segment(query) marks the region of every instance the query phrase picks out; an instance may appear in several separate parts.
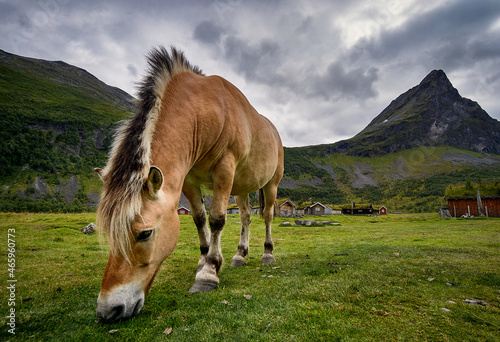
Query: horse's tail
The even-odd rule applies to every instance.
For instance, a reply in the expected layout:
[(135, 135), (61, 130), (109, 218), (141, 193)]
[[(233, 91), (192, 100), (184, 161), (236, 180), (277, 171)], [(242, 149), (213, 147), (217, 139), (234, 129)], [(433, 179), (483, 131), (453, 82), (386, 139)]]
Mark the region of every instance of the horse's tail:
[(263, 218), (264, 214), (264, 209), (265, 205), (264, 194), (262, 187), (259, 191), (259, 213), (261, 218)]

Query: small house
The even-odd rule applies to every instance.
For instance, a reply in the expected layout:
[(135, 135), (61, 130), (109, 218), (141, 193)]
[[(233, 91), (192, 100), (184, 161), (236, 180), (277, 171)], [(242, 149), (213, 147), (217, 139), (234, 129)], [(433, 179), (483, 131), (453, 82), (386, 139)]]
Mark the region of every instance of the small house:
[(178, 216), (179, 215), (190, 215), (190, 210), (187, 208), (183, 206), (182, 206), (177, 209)]
[(307, 215), (310, 213), (308, 212), (310, 205), (313, 203), (311, 202), (304, 202), (296, 206), (296, 214), (299, 215)]
[(340, 214), (340, 212), (338, 212), (328, 205), (325, 205), (319, 202), (305, 202), (296, 207), (296, 213), (299, 215), (313, 215), (318, 216), (327, 215)]
[(485, 216), (492, 217), (500, 217), (500, 196), (483, 196), (480, 200), (481, 205), (482, 213), (479, 212), (478, 197), (445, 197), (448, 203), (448, 207), (451, 217), (460, 217), (464, 215), (469, 216), (481, 216), (481, 214)]
[(333, 212), (332, 208), (326, 205), (324, 205), (318, 202), (317, 202), (309, 206), (307, 211), (309, 215), (323, 216), (324, 215), (331, 215), (334, 213)]
[(229, 204), (227, 208), (227, 214), (239, 214), (239, 209), (237, 205), (235, 204)]
[(296, 207), (294, 203), (288, 199), (286, 199), (283, 203), (279, 204), (279, 216), (286, 217), (292, 216), (296, 215)]
[(379, 215), (387, 215), (387, 208), (385, 206), (381, 206), (379, 209)]
[[(343, 206), (342, 210), (342, 214), (349, 215), (373, 215), (380, 214), (379, 210), (378, 208), (374, 208), (372, 204), (368, 205), (357, 205), (357, 207), (355, 203), (353, 203), (349, 206)], [(387, 213), (387, 209), (383, 206), (386, 215)]]
[(451, 217), (470, 216), (479, 216), (500, 217), (500, 182), (495, 181), (493, 182), (480, 184), (475, 186), (468, 182), (464, 185), (460, 186), (449, 186), (445, 192), (445, 199), (448, 203), (448, 209)]

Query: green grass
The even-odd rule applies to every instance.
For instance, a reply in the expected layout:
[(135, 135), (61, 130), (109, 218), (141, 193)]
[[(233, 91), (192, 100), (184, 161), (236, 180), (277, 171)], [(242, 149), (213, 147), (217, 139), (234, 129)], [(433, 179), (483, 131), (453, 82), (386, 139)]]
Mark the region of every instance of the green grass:
[[(181, 235), (176, 249), (157, 275), (142, 312), (131, 320), (110, 324), (101, 323), (95, 316), (96, 301), (107, 257), (107, 248), (100, 245), (96, 235), (84, 235), (78, 230), (95, 219), (95, 214), (0, 214), (0, 229), (5, 246), (9, 227), (16, 229), (16, 336), (9, 335), (6, 323), (7, 303), (7, 256), (4, 248), (4, 270), (1, 274), (0, 299), (0, 340), (103, 341), (107, 340), (170, 341), (354, 341), (376, 340), (385, 341), (500, 341), (500, 219), (440, 219), (435, 214), (393, 215), (376, 217), (332, 216), (323, 219), (340, 222), (341, 226), (311, 227), (280, 227), (280, 223), (288, 219), (277, 218), (273, 224), (276, 264), (261, 266), (260, 255), (263, 251), (264, 235), (261, 218), (253, 216), (249, 259), (246, 267), (230, 268), (228, 264), (236, 250), (239, 234), (238, 215), (230, 215), (222, 236), (222, 248), (225, 258), (224, 266), (220, 274), (220, 287), (211, 293), (187, 294), (193, 281), (199, 254), (196, 230), (190, 217), (181, 217)], [(468, 297), (487, 301), (487, 306), (465, 304)], [(169, 328), (173, 329), (169, 335), (162, 333)]]

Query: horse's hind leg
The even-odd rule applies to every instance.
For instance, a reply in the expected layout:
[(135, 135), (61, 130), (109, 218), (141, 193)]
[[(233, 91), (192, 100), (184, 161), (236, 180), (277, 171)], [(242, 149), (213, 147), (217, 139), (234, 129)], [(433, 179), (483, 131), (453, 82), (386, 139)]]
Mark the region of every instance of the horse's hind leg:
[(240, 241), (238, 246), (238, 250), (236, 254), (232, 260), (231, 266), (241, 266), (246, 264), (245, 256), (248, 254), (249, 242), (249, 226), (251, 219), (251, 211), (249, 199), (248, 195), (244, 196), (234, 196), (239, 209), (240, 214), (241, 228)]
[(263, 189), (265, 205), (264, 207), (263, 214), (265, 222), (266, 232), (264, 247), (264, 253), (262, 257), (262, 263), (267, 264), (274, 263), (275, 259), (272, 253), (273, 249), (273, 244), (271, 232), (271, 226), (273, 218), (274, 212), (274, 203), (276, 199), (277, 193), (277, 186), (272, 184), (267, 184)]

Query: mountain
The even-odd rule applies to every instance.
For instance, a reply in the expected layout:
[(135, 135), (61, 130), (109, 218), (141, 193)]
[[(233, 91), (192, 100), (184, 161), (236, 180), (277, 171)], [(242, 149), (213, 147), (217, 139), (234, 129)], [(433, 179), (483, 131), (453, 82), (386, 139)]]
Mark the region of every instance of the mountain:
[[(333, 144), (285, 149), (285, 176), (279, 187), (279, 196), (290, 198), (297, 203), (315, 201), (333, 205), (354, 202), (385, 204), (390, 210), (423, 211), (434, 210), (442, 201), (444, 191), (449, 184), (461, 184), (467, 180), (478, 182), (500, 179), (499, 123), (482, 110), (478, 104), (461, 97), (442, 71), (432, 71), (420, 84), (397, 98), (361, 132), (353, 138)], [(93, 171), (93, 167), (105, 165), (114, 127), (134, 110), (133, 98), (119, 89), (105, 84), (83, 69), (58, 61), (48, 61), (18, 56), (0, 50), (0, 152), (0, 211), (72, 211), (93, 210), (99, 198), (101, 181)]]
[(500, 122), (492, 118), (474, 101), (461, 97), (442, 70), (434, 70), (423, 79), (421, 83), (396, 98), (364, 129), (353, 138), (332, 144), (285, 149), (285, 177), (280, 186), (279, 195), (290, 197), (296, 201), (306, 201), (311, 198), (333, 204), (355, 201), (382, 203), (405, 210), (412, 210), (416, 206), (434, 208), (439, 205), (447, 185), (463, 183), (467, 180), (481, 182), (485, 180), (500, 181)]
[(474, 101), (461, 97), (442, 70), (434, 70), (424, 78), (420, 84), (404, 93), (392, 102), (364, 129), (353, 138), (325, 147), (330, 152), (344, 153), (353, 156), (380, 156), (399, 151), (424, 146), (448, 146), (471, 151), (500, 154), (500, 122), (492, 118)]
[(134, 110), (133, 97), (118, 88), (107, 85), (83, 69), (68, 64), (61, 61), (48, 61), (18, 56), (0, 50), (0, 125), (2, 129), (0, 133), (0, 180), (5, 203), (21, 203), (26, 210), (39, 210), (29, 207), (31, 201), (45, 196), (47, 200), (58, 202), (62, 208), (78, 199), (76, 208), (81, 208), (90, 203), (95, 204), (100, 185), (91, 172), (94, 167), (104, 165), (116, 122), (125, 118)]
[[(85, 70), (75, 66), (70, 65), (62, 61), (49, 61), (19, 56), (0, 50), (0, 66), (17, 71), (36, 82), (37, 81), (45, 80), (55, 85), (59, 85), (62, 89), (66, 87), (73, 90), (74, 93), (81, 96), (85, 99), (89, 99), (100, 103), (104, 102), (108, 105), (115, 105), (122, 109), (130, 111), (134, 109), (133, 97), (121, 89), (107, 85)], [(12, 93), (19, 88), (18, 82), (10, 83)], [(4, 69), (2, 75), (4, 76)]]

